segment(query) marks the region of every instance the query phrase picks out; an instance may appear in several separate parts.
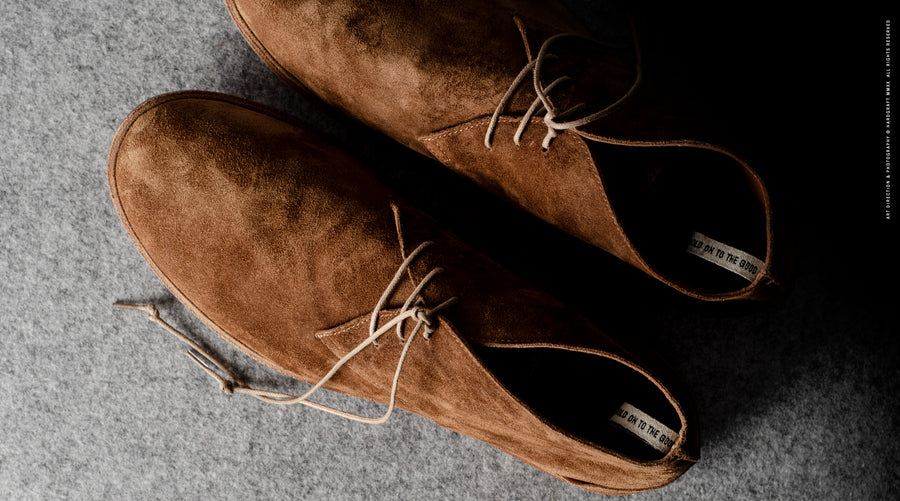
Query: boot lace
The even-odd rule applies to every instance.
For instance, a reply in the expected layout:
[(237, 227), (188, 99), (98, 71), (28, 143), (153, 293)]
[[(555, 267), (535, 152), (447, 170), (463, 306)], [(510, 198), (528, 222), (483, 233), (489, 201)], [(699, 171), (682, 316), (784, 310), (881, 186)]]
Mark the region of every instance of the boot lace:
[[(149, 320), (158, 324), (190, 347), (187, 353), (202, 369), (219, 383), (221, 390), (227, 394), (240, 393), (249, 395), (267, 403), (282, 405), (300, 404), (348, 419), (369, 424), (376, 424), (386, 422), (394, 410), (400, 374), (409, 349), (416, 335), (421, 332), (422, 339), (429, 340), (437, 328), (437, 314), (458, 302), (458, 296), (454, 296), (430, 309), (425, 307), (419, 295), (424, 288), (445, 269), (438, 267), (433, 269), (420, 281), (406, 300), (396, 316), (378, 328), (378, 315), (389, 301), (411, 263), (434, 242), (426, 241), (420, 245), (403, 261), (373, 310), (370, 319), (369, 336), (344, 356), (313, 386), (300, 396), (254, 388), (246, 383), (207, 350), (161, 318), (157, 307), (151, 303), (145, 304), (113, 303), (117, 307), (146, 311)], [(378, 339), (393, 328), (403, 345), (393, 377), (388, 408), (382, 416), (368, 417), (347, 412), (309, 400), (311, 396), (324, 386), (346, 363), (368, 346), (378, 346)], [(403, 333), (406, 320), (415, 320), (416, 324), (408, 336), (404, 337)]]
[(551, 141), (562, 131), (586, 125), (607, 115), (631, 96), (635, 91), (641, 79), (640, 53), (635, 42), (635, 50), (637, 61), (636, 77), (628, 91), (611, 104), (600, 110), (579, 118), (569, 119), (574, 114), (585, 107), (585, 103), (579, 103), (567, 109), (563, 110), (553, 105), (549, 97), (550, 92), (559, 85), (572, 80), (569, 76), (560, 76), (545, 87), (540, 83), (545, 60), (559, 59), (559, 57), (548, 52), (549, 47), (559, 40), (566, 38), (578, 38), (590, 40), (580, 35), (572, 33), (562, 33), (550, 37), (545, 40), (535, 58), (531, 60), (526, 41), (526, 51), (530, 60), (515, 78), (499, 103), (489, 123), (484, 139), (484, 145), (488, 150), (492, 150), (493, 136), (501, 115), (505, 110), (516, 91), (531, 71), (536, 97), (520, 121), (513, 138), (515, 145), (520, 146), (521, 137), (530, 122), (531, 118), (541, 111), (547, 110), (542, 119), (548, 130), (542, 142), (543, 151), (549, 149)]

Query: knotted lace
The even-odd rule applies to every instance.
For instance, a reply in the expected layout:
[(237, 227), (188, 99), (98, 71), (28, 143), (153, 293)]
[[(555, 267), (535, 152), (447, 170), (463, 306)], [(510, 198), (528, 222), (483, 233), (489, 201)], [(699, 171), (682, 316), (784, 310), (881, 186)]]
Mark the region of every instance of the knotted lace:
[[(434, 242), (426, 241), (420, 245), (403, 261), (372, 312), (369, 329), (369, 336), (343, 357), (307, 392), (299, 396), (284, 393), (253, 388), (243, 381), (226, 366), (197, 343), (170, 325), (161, 318), (157, 307), (153, 304), (129, 304), (118, 302), (113, 306), (147, 311), (148, 318), (190, 346), (187, 355), (218, 382), (222, 391), (228, 394), (243, 393), (268, 403), (283, 405), (301, 404), (355, 421), (372, 424), (384, 423), (394, 411), (400, 373), (413, 340), (421, 330), (423, 339), (429, 339), (437, 327), (436, 314), (458, 302), (458, 297), (454, 296), (433, 308), (427, 310), (418, 294), (444, 269), (439, 267), (432, 270), (417, 285), (405, 302), (396, 316), (378, 328), (378, 315), (390, 299), (403, 277), (404, 273), (421, 252)], [(367, 417), (347, 412), (309, 400), (311, 396), (324, 386), (345, 364), (369, 345), (377, 346), (377, 340), (392, 328), (396, 328), (396, 333), (403, 345), (396, 367), (392, 383), (388, 408), (381, 417)], [(414, 318), (416, 325), (405, 339), (403, 333), (405, 322)], [(217, 369), (226, 375), (220, 374)]]
[(492, 149), (493, 135), (501, 115), (505, 110), (516, 91), (527, 77), (529, 72), (533, 72), (533, 85), (537, 96), (521, 119), (513, 139), (516, 146), (520, 146), (521, 137), (533, 117), (542, 110), (546, 110), (543, 119), (548, 131), (542, 142), (543, 150), (549, 149), (550, 143), (561, 131), (586, 125), (607, 115), (632, 95), (638, 86), (641, 76), (640, 53), (635, 42), (635, 51), (637, 60), (636, 77), (628, 91), (611, 104), (598, 111), (576, 119), (567, 119), (583, 108), (585, 104), (579, 103), (563, 111), (552, 104), (548, 96), (550, 92), (560, 84), (571, 81), (570, 76), (561, 76), (545, 87), (540, 84), (544, 62), (549, 59), (559, 59), (556, 55), (549, 53), (548, 48), (555, 42), (564, 38), (588, 38), (572, 33), (563, 33), (552, 36), (545, 40), (535, 58), (530, 59), (530, 53), (527, 48), (527, 40), (524, 40), (529, 57), (529, 61), (516, 77), (500, 101), (490, 121), (483, 141), (487, 149)]

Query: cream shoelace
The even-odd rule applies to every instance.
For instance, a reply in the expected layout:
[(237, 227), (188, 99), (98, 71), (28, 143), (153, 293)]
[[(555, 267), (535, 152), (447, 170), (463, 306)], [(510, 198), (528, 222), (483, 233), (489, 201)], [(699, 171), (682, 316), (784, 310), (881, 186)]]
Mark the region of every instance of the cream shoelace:
[[(420, 253), (434, 242), (426, 241), (420, 245), (403, 261), (372, 312), (368, 337), (343, 357), (311, 388), (301, 396), (252, 388), (200, 345), (162, 319), (155, 304), (139, 304), (113, 303), (117, 307), (135, 309), (147, 312), (149, 320), (155, 322), (192, 348), (186, 354), (218, 382), (222, 391), (228, 394), (243, 393), (268, 403), (283, 405), (301, 404), (355, 421), (372, 424), (384, 423), (390, 417), (395, 407), (395, 401), (401, 370), (412, 341), (421, 330), (423, 339), (428, 340), (437, 327), (434, 315), (458, 302), (458, 296), (452, 297), (434, 308), (426, 309), (418, 296), (427, 284), (445, 269), (439, 267), (432, 270), (416, 286), (395, 317), (377, 328), (379, 314), (390, 299), (403, 277), (404, 273)], [(310, 397), (320, 389), (351, 359), (371, 344), (377, 346), (377, 339), (394, 327), (396, 334), (403, 344), (392, 382), (389, 404), (385, 413), (379, 417), (367, 417), (347, 412), (311, 401)], [(403, 331), (405, 322), (410, 319), (416, 319), (416, 325), (404, 340)], [(228, 377), (223, 377), (215, 368), (223, 372)]]
[[(533, 116), (541, 110), (546, 110), (543, 120), (548, 130), (542, 142), (543, 149), (547, 151), (551, 142), (561, 131), (585, 125), (607, 115), (634, 93), (641, 79), (640, 53), (635, 40), (635, 50), (637, 61), (637, 68), (635, 80), (627, 92), (614, 102), (601, 110), (576, 119), (563, 120), (584, 107), (583, 102), (563, 111), (553, 105), (547, 95), (558, 85), (571, 80), (569, 76), (561, 76), (545, 87), (541, 85), (541, 76), (544, 62), (548, 59), (560, 59), (547, 51), (551, 44), (565, 37), (588, 39), (575, 33), (562, 33), (550, 37), (544, 41), (536, 57), (530, 60), (515, 78), (505, 94), (501, 99), (489, 123), (484, 140), (484, 144), (488, 150), (492, 149), (493, 135), (501, 115), (505, 110), (516, 91), (526, 78), (529, 72), (533, 72), (533, 84), (537, 96), (521, 119), (513, 139), (516, 146), (520, 146), (521, 137)], [(526, 44), (526, 51), (530, 57)]]

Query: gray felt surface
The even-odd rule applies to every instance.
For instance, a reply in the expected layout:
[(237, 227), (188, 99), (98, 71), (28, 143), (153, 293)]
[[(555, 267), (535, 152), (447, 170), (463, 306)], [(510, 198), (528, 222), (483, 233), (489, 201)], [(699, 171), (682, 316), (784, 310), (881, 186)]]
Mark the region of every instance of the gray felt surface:
[[(186, 357), (179, 343), (135, 313), (112, 309), (113, 300), (156, 300), (165, 316), (235, 363), (246, 377), (262, 386), (297, 391), (304, 385), (262, 369), (205, 328), (174, 301), (141, 258), (122, 229), (108, 195), (105, 171), (106, 152), (117, 125), (140, 102), (163, 92), (187, 89), (220, 91), (259, 101), (303, 118), (360, 157), (386, 183), (513, 270), (566, 301), (612, 333), (662, 352), (695, 391), (703, 428), (703, 460), (675, 483), (661, 490), (631, 496), (640, 499), (896, 499), (900, 482), (897, 455), (898, 372), (896, 250), (882, 215), (883, 17), (841, 18), (842, 37), (830, 37), (824, 23), (781, 12), (773, 25), (767, 15), (725, 9), (711, 25), (694, 17), (708, 8), (685, 6), (686, 12), (644, 10), (648, 25), (659, 29), (657, 61), (711, 100), (711, 114), (726, 118), (782, 199), (798, 254), (796, 289), (783, 303), (746, 310), (685, 300), (624, 265), (496, 201), (444, 170), (327, 108), (296, 95), (259, 61), (236, 31), (221, 0), (12, 1), (0, 19), (0, 479), (0, 499), (152, 499), (332, 499), (598, 499), (604, 497), (567, 485), (493, 448), (402, 411), (384, 425), (371, 427), (302, 408), (267, 406), (249, 398), (223, 395)], [(601, 30), (605, 4), (576, 3), (575, 9)], [(378, 409), (328, 393), (321, 398), (360, 412)]]

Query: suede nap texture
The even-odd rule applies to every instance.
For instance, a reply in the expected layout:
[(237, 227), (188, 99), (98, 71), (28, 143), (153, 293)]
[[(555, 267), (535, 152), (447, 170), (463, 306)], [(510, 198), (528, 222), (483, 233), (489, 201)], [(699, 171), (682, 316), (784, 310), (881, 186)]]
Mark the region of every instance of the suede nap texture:
[[(664, 489), (627, 496), (639, 500), (698, 499), (894, 499), (900, 489), (899, 466), (893, 440), (898, 432), (898, 345), (895, 222), (884, 222), (884, 12), (736, 4), (713, 2), (636, 6), (654, 43), (644, 53), (687, 94), (702, 96), (712, 115), (725, 121), (722, 133), (743, 140), (743, 150), (785, 202), (798, 259), (796, 286), (782, 304), (748, 312), (686, 301), (630, 267), (488, 197), (445, 168), (290, 90), (250, 51), (220, 1), (12, 1), (0, 22), (0, 323), (0, 499), (608, 499), (556, 479), (493, 448), (406, 412), (398, 412), (386, 426), (371, 427), (296, 408), (273, 408), (247, 398), (227, 397), (184, 355), (182, 345), (135, 312), (112, 309), (113, 300), (156, 300), (168, 319), (235, 364), (242, 376), (260, 386), (300, 392), (304, 388), (249, 360), (178, 305), (135, 250), (109, 201), (105, 164), (110, 141), (123, 116), (144, 100), (164, 92), (191, 88), (220, 91), (269, 104), (313, 124), (363, 162), (384, 183), (518, 275), (543, 288), (616, 337), (628, 337), (662, 353), (685, 376), (696, 395), (703, 434), (703, 460)], [(594, 32), (603, 32), (607, 2), (571, 2)], [(322, 400), (361, 412), (378, 412), (376, 407), (324, 392)]]
[[(781, 296), (786, 285), (782, 243), (777, 243), (773, 210), (764, 182), (745, 160), (713, 141), (692, 109), (674, 106), (645, 81), (641, 39), (627, 11), (608, 15), (606, 22), (631, 36), (596, 41), (562, 2), (523, 0), (436, 2), (413, 0), (364, 2), (323, 0), (225, 0), (232, 18), (250, 45), (271, 69), (300, 92), (309, 93), (408, 146), (433, 157), (497, 195), (574, 236), (607, 251), (686, 294), (713, 302), (740, 299), (767, 300)], [(740, 218), (744, 234), (763, 264), (749, 282), (709, 288), (709, 275), (719, 270), (685, 272), (685, 265), (666, 268), (649, 256), (659, 253), (660, 242), (637, 246), (636, 233), (660, 233), (635, 222), (657, 196), (627, 212), (619, 204), (650, 190), (659, 171), (680, 173), (687, 166), (703, 163), (713, 173), (730, 171), (746, 179), (735, 187), (709, 181), (706, 191), (728, 191), (736, 212), (755, 213), (750, 219)], [(577, 127), (541, 127), (542, 119), (534, 118), (519, 140), (513, 140), (515, 124), (546, 108), (544, 117), (564, 122), (602, 111), (602, 115)], [(685, 229), (669, 237), (680, 242), (669, 253), (681, 255), (701, 221), (686, 215)], [(632, 186), (611, 182), (611, 170), (637, 171), (644, 182)], [(665, 151), (651, 164), (644, 159), (647, 149)], [(672, 211), (691, 203), (683, 197), (662, 210)], [(720, 223), (703, 231), (719, 233), (730, 230), (730, 224)], [(618, 145), (619, 157), (603, 153), (608, 145)], [(548, 94), (537, 101), (535, 85)], [(742, 192), (756, 195), (738, 204)], [(533, 62), (533, 69), (520, 74), (520, 70)], [(491, 130), (498, 116), (502, 125)]]
[[(427, 340), (414, 336), (399, 379), (397, 405), (460, 432), (485, 441), (564, 480), (594, 491), (622, 494), (662, 487), (678, 477), (699, 459), (699, 434), (693, 402), (680, 381), (641, 360), (570, 310), (441, 231), (423, 215), (399, 199), (348, 156), (275, 111), (222, 94), (186, 91), (154, 97), (138, 107), (120, 126), (109, 152), (108, 170), (111, 195), (124, 226), (147, 262), (176, 297), (213, 329), (247, 354), (275, 369), (313, 385), (369, 335), (369, 313), (407, 255), (424, 242), (433, 242), (421, 257), (417, 257), (385, 305), (386, 310), (400, 307), (430, 270), (445, 270), (418, 293), (426, 312), (453, 296), (459, 304), (428, 321), (436, 329)], [(622, 364), (647, 377), (652, 392), (662, 391), (679, 418), (669, 426), (680, 431), (666, 457), (640, 464), (623, 449), (602, 446), (530, 409), (523, 395), (508, 391), (490, 366), (475, 356), (473, 344), (501, 348), (500, 362), (512, 352), (554, 349), (563, 357), (576, 353), (593, 355), (595, 365)], [(386, 404), (403, 343), (389, 332), (349, 361), (324, 387)], [(568, 388), (586, 405), (573, 405), (569, 412), (589, 413), (590, 428), (610, 427), (609, 433), (621, 433), (606, 422), (617, 407), (596, 411), (591, 400), (606, 400), (613, 387), (632, 402), (653, 401), (620, 378), (603, 378), (610, 372), (587, 367), (582, 378), (566, 378), (550, 363), (547, 371), (527, 373), (525, 386), (548, 386), (550, 393), (565, 393)]]

